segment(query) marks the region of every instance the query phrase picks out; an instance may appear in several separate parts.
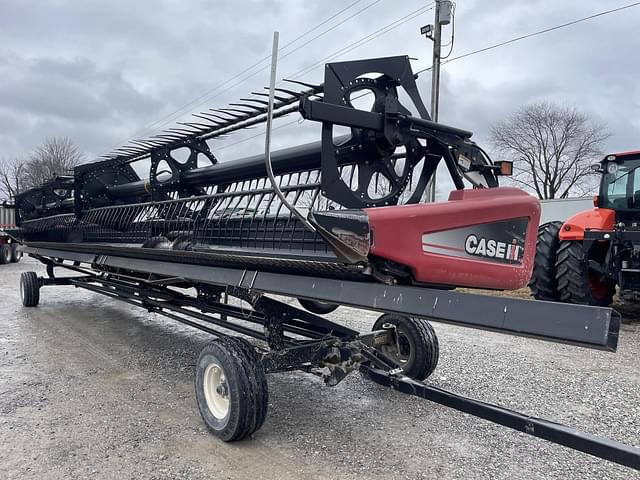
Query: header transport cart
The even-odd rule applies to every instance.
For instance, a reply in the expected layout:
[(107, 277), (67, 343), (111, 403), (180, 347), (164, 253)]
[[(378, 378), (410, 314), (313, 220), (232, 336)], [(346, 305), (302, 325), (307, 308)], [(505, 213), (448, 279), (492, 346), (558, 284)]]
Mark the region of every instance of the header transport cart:
[[(349, 372), (360, 370), (373, 381), (589, 454), (640, 469), (640, 449), (448, 392), (424, 383), (438, 363), (438, 340), (430, 321), (441, 322), (615, 352), (620, 320), (609, 308), (539, 302), (455, 292), (455, 287), (514, 289), (525, 285), (531, 275), (540, 210), (538, 201), (518, 189), (498, 187), (498, 175), (509, 173), (511, 164), (493, 162), (470, 138), (471, 132), (432, 122), (418, 92), (407, 56), (327, 64), (322, 86), (293, 82), (294, 86), (257, 93), (227, 107), (194, 114), (194, 120), (147, 139), (133, 141), (96, 162), (76, 167), (73, 176), (60, 177), (17, 196), (18, 220), (25, 236), (23, 251), (47, 265), (47, 278), (23, 272), (20, 288), (24, 306), (38, 306), (41, 286), (70, 284), (132, 304), (218, 336), (202, 350), (195, 369), (196, 400), (206, 426), (224, 441), (242, 440), (260, 428), (265, 420), (268, 401), (266, 373), (301, 370), (322, 376), (328, 385), (337, 385)], [(321, 124), (321, 141), (270, 153), (267, 142), (266, 154), (218, 163), (212, 140), (284, 115), (296, 114)], [(322, 317), (341, 304), (382, 313), (369, 333), (362, 333)], [(442, 161), (456, 188), (446, 202), (423, 204), (426, 185)], [(260, 340), (258, 347), (230, 331)], [(356, 108), (365, 96), (372, 101), (366, 109)], [(298, 306), (278, 298), (299, 299)], [(61, 268), (73, 275), (56, 277)]]
[(20, 235), (15, 223), (15, 209), (14, 205), (9, 204), (5, 201), (0, 204), (0, 264), (5, 264), (19, 262), (22, 256), (22, 252), (18, 249), (19, 243), (15, 235)]

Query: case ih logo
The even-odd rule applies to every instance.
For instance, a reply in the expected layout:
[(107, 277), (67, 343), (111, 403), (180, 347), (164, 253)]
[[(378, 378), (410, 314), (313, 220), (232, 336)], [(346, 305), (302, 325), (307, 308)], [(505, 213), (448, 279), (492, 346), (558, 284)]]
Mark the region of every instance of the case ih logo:
[(528, 219), (522, 217), (503, 221), (466, 226), (442, 231), (426, 233), (422, 234), (422, 249), (424, 253), (442, 255), (451, 257), (464, 258), (511, 264), (521, 264), (524, 257), (524, 245)]
[(517, 243), (516, 239), (512, 239), (512, 243), (507, 243), (491, 239), (487, 239), (483, 237), (478, 238), (476, 235), (472, 234), (466, 238), (465, 245), (465, 250), (468, 254), (476, 256), (485, 257), (508, 260), (519, 261), (523, 250)]

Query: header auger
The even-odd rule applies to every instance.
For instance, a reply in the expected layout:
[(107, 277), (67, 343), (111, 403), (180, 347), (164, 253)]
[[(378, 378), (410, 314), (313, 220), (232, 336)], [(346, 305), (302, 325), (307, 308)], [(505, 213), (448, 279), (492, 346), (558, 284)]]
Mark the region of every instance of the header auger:
[[(27, 308), (38, 305), (42, 285), (73, 285), (123, 301), (219, 336), (202, 351), (196, 367), (196, 399), (207, 428), (225, 441), (240, 440), (257, 431), (265, 420), (269, 392), (265, 373), (298, 369), (319, 375), (334, 386), (353, 370), (361, 370), (374, 381), (590, 454), (639, 469), (640, 450), (508, 410), (452, 394), (422, 383), (438, 365), (438, 340), (431, 320), (611, 351), (616, 349), (620, 320), (610, 309), (529, 301), (456, 292), (455, 287), (507, 289), (523, 287), (531, 275), (540, 210), (537, 200), (518, 189), (498, 187), (498, 175), (510, 170), (508, 163), (493, 162), (471, 139), (471, 132), (433, 122), (420, 98), (407, 56), (326, 64), (323, 85), (294, 82), (295, 87), (277, 89), (273, 116), (296, 115), (322, 124), (321, 141), (273, 152), (267, 165), (264, 153), (227, 162), (218, 158), (213, 140), (268, 120), (263, 92), (232, 105), (195, 114), (195, 120), (146, 139), (132, 141), (95, 162), (76, 167), (73, 176), (61, 177), (17, 197), (18, 220), (25, 240), (24, 251), (47, 265), (47, 278), (26, 271), (21, 282), (22, 302)], [(369, 333), (361, 333), (322, 316), (342, 304), (383, 313)], [(423, 204), (426, 186), (442, 160), (455, 187), (447, 202)], [(260, 340), (259, 347), (229, 334), (238, 333)], [(362, 95), (370, 95), (371, 108), (356, 108)], [(303, 309), (269, 295), (299, 299)], [(60, 269), (76, 272), (74, 276), (56, 277)], [(273, 184), (267, 174), (269, 165), (276, 177)]]

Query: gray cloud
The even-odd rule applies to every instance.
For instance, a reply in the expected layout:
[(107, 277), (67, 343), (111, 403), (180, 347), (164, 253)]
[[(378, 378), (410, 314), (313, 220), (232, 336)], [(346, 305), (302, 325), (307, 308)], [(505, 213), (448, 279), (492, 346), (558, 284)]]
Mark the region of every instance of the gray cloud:
[[(0, 0), (0, 156), (25, 155), (49, 135), (67, 135), (91, 157), (103, 153), (269, 54), (272, 30), (280, 30), (282, 46), (351, 2), (344, 0), (313, 2), (276, 0), (230, 1), (130, 1)], [(613, 151), (640, 147), (640, 66), (635, 59), (640, 48), (640, 35), (634, 34), (640, 17), (640, 7), (604, 17), (443, 65), (441, 100), (441, 121), (473, 130), (477, 141), (486, 145), (490, 125), (523, 104), (544, 99), (575, 105), (601, 119), (613, 133), (606, 147)], [(599, 1), (557, 2), (549, 0), (510, 2), (468, 0), (457, 6), (454, 56), (536, 30), (584, 16), (610, 6)], [(281, 52), (280, 77), (290, 76), (426, 3), (419, 0), (394, 2), (383, 0), (293, 54), (294, 45)], [(432, 10), (389, 33), (340, 57), (344, 59), (406, 54), (416, 58), (416, 70), (429, 65), (431, 44), (417, 33), (421, 25), (432, 21)], [(219, 106), (261, 88), (267, 81), (268, 73), (266, 68), (236, 87), (208, 95), (205, 104), (194, 109)], [(274, 143), (280, 147), (318, 138), (318, 129), (305, 123), (274, 131)], [(218, 151), (223, 159), (261, 151), (263, 138), (258, 137)], [(259, 129), (232, 135), (226, 143), (214, 142), (214, 150), (256, 135)], [(425, 101), (429, 98), (430, 76), (427, 71), (418, 81)], [(299, 78), (321, 82), (321, 64)], [(298, 43), (305, 42), (340, 20), (336, 18)], [(374, 0), (366, 0), (351, 8), (349, 14), (367, 6)], [(440, 172), (444, 195), (448, 184)]]

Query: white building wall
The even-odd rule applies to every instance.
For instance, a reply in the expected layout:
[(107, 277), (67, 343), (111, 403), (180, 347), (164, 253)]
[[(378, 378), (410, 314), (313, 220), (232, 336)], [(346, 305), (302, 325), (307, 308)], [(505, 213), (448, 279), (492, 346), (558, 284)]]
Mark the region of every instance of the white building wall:
[(593, 197), (583, 197), (581, 198), (570, 198), (564, 199), (542, 200), (540, 201), (542, 209), (540, 223), (543, 224), (552, 221), (564, 221), (573, 215), (582, 211), (594, 208), (593, 203)]

